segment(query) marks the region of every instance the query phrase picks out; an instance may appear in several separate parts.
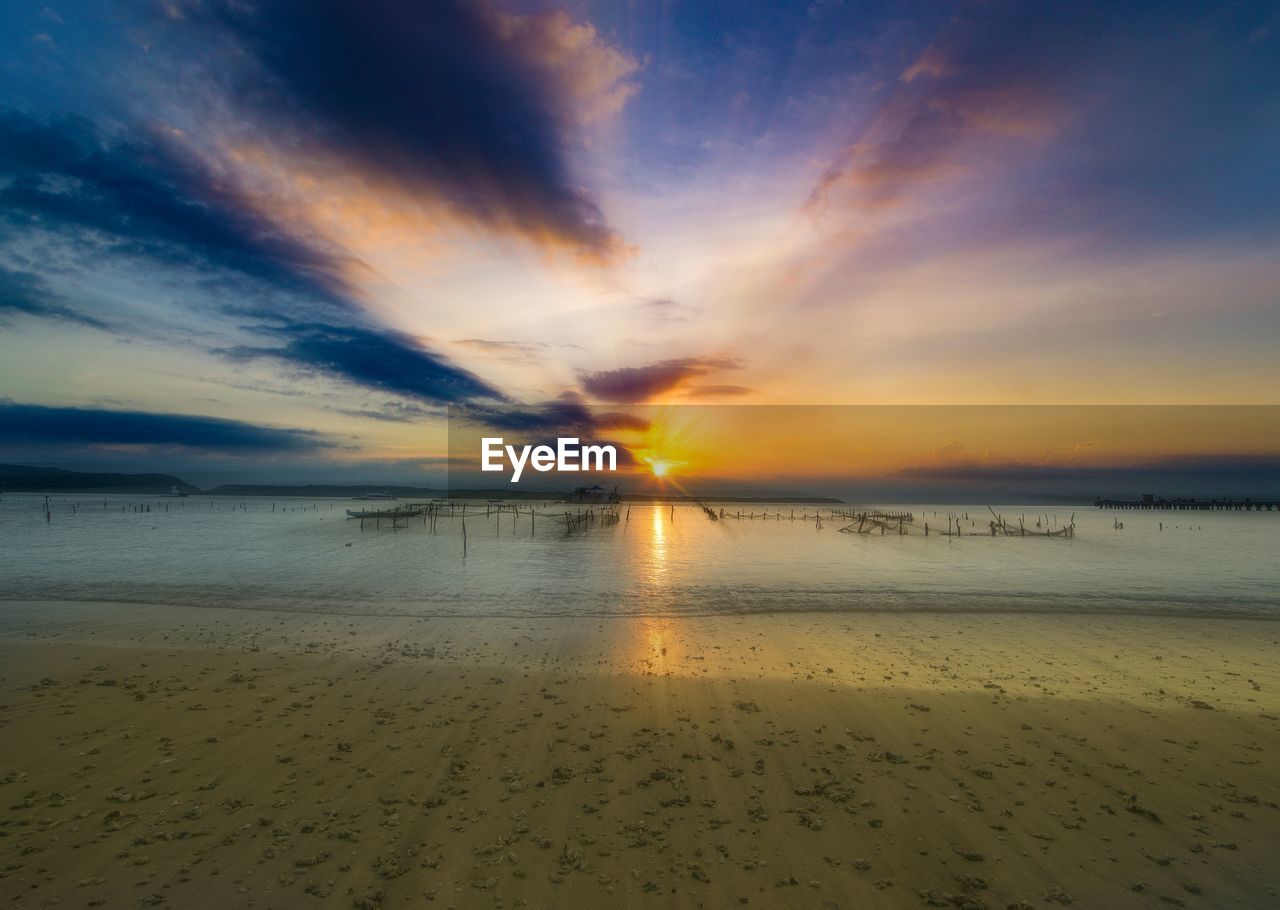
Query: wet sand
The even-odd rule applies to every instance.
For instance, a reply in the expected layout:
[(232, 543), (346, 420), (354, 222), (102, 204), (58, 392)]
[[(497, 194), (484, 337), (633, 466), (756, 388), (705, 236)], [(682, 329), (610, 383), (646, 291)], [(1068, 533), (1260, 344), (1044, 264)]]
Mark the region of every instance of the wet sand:
[(1266, 907), (1280, 903), (1280, 660), (1280, 623), (1143, 617), (860, 614), (606, 620), (372, 618), (190, 608), (0, 603), (0, 901), (15, 907), (734, 907)]

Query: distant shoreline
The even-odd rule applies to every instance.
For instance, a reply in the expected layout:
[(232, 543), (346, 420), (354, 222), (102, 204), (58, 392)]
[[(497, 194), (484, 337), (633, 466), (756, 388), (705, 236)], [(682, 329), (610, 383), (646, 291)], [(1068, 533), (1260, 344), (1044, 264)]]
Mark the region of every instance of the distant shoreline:
[[(385, 492), (399, 499), (491, 499), (541, 501), (568, 498), (573, 494), (567, 490), (449, 489), (387, 484), (227, 484), (204, 490), (173, 475), (81, 472), (57, 468), (0, 464), (0, 492), (98, 495), (102, 494), (165, 495), (173, 494), (238, 497), (317, 498), (352, 498)], [(706, 496), (639, 494), (621, 494), (622, 501), (639, 502), (733, 502), (843, 504), (843, 499), (808, 495), (710, 495)]]
[[(371, 493), (389, 492), (394, 497), (389, 502), (431, 499), (481, 501), (495, 500), (533, 502), (568, 500), (572, 495), (569, 491), (515, 492), (500, 490), (439, 490), (424, 488), (379, 487), (303, 488), (289, 486), (249, 488), (238, 486), (234, 488), (219, 487), (207, 491), (196, 489), (182, 491), (182, 497), (267, 498), (304, 500), (325, 499), (356, 500)], [(833, 497), (803, 496), (661, 496), (646, 494), (620, 494), (620, 502), (652, 503), (738, 503), (836, 505), (847, 504), (845, 500)], [(19, 488), (10, 486), (3, 489), (0, 493), (67, 496), (128, 495), (173, 498), (173, 493), (153, 488), (117, 488), (47, 487)]]
[[(497, 488), (453, 489), (397, 484), (334, 484), (306, 483), (224, 484), (205, 490), (172, 474), (84, 472), (52, 467), (0, 464), (0, 494), (97, 495), (257, 497), (304, 499), (353, 499), (381, 493), (400, 500), (427, 500), (431, 499), (527, 501), (571, 500), (574, 495), (568, 490), (540, 490)], [(1084, 509), (1131, 504), (1136, 509), (1148, 509), (1143, 499), (1079, 492), (1059, 493), (1012, 490), (930, 491), (887, 493), (872, 484), (863, 495), (838, 497), (799, 493), (791, 495), (774, 492), (754, 494), (702, 494), (620, 493), (620, 501), (640, 503), (789, 503), (823, 505), (902, 503), (906, 502), (937, 505), (1019, 504), (1028, 506)], [(1278, 493), (1254, 490), (1252, 496), (1193, 495), (1155, 498), (1158, 503), (1215, 502), (1224, 498), (1242, 502), (1274, 502)]]

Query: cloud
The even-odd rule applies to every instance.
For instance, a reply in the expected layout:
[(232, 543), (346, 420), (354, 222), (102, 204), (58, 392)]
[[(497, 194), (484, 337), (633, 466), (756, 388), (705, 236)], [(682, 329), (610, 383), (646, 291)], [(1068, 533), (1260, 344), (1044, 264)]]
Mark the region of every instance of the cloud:
[(845, 190), (860, 207), (873, 209), (897, 202), (916, 187), (964, 173), (971, 165), (964, 152), (982, 140), (988, 156), (991, 143), (1010, 142), (1032, 143), (1051, 137), (1063, 112), (1054, 74), (1062, 60), (1055, 43), (1075, 45), (1079, 37), (1078, 27), (1042, 13), (999, 2), (985, 5), (970, 4), (957, 13), (938, 38), (906, 68), (869, 124), (824, 173), (810, 197), (809, 208), (819, 208), (836, 191)]
[(954, 461), (959, 458), (964, 451), (965, 447), (958, 441), (952, 441), (942, 446), (938, 447), (933, 450), (933, 457), (935, 461)]
[(495, 340), (474, 338), (458, 339), (455, 344), (486, 352), (494, 353), (531, 355), (544, 346), (540, 344), (520, 342), (505, 340)]
[(335, 408), (336, 412), (355, 417), (393, 423), (407, 423), (420, 422), (442, 416), (441, 409), (422, 406), (402, 401), (389, 400), (384, 402), (379, 406), (370, 406), (359, 408)]
[(524, 433), (535, 432), (565, 436), (574, 435), (589, 437), (604, 431), (645, 432), (652, 424), (646, 417), (625, 412), (603, 410), (585, 403), (574, 392), (566, 392), (556, 400), (530, 405), (493, 405), (467, 403), (449, 408), (449, 419), (458, 421), (459, 426), (484, 426), (499, 430)]
[(205, 166), (171, 134), (133, 128), (126, 137), (104, 135), (80, 117), (43, 122), (14, 111), (0, 111), (0, 221), (16, 229), (46, 231), (75, 244), (78, 250), (108, 256), (140, 257), (162, 264), (192, 268), (221, 277), (233, 273), (343, 309), (350, 308), (349, 287), (340, 273), (345, 263), (331, 251), (320, 249), (315, 239), (299, 237), (261, 213), (230, 179)]
[(685, 322), (702, 311), (698, 308), (682, 303), (670, 297), (644, 298), (638, 302), (641, 309), (647, 316), (657, 321), (670, 322)]
[[(594, 445), (614, 445), (617, 457), (619, 469), (634, 467), (637, 463), (634, 455), (626, 444), (609, 436), (610, 432), (644, 432), (651, 427), (650, 421), (643, 417), (622, 412), (603, 411), (584, 403), (572, 393), (566, 393), (556, 400), (533, 405), (495, 406), (473, 403), (450, 407), (448, 442), (452, 465), (478, 468), (481, 438), (495, 433), (502, 434), (509, 444), (556, 447), (558, 438), (574, 437)], [(455, 481), (464, 476), (460, 471), (451, 478)]]
[(1004, 462), (986, 463), (963, 461), (906, 467), (896, 473), (900, 477), (962, 482), (993, 483), (1016, 481), (1037, 481), (1047, 483), (1074, 481), (1088, 481), (1113, 487), (1117, 484), (1128, 484), (1131, 494), (1136, 493), (1134, 485), (1176, 481), (1183, 489), (1198, 482), (1204, 484), (1236, 481), (1244, 485), (1256, 484), (1252, 490), (1241, 488), (1242, 494), (1267, 495), (1280, 491), (1280, 456), (1221, 453), (1191, 456), (1176, 456), (1128, 464), (1093, 466), (1065, 463)]
[(275, 0), (252, 3), (213, 1), (183, 9), (185, 18), (216, 27), (235, 40), (238, 62), (252, 61), (240, 75), (238, 100), (281, 145), (360, 173), (403, 192), (444, 200), (461, 216), (493, 230), (515, 232), (539, 242), (561, 244), (604, 260), (623, 249), (595, 200), (570, 175), (571, 150), (581, 127), (617, 113), (635, 89), (636, 62), (604, 41), (591, 25), (576, 25), (563, 13), (521, 16), (501, 15), (479, 1), (443, 0), (427, 3), (360, 4), (343, 0)]
[(64, 407), (51, 407), (0, 401), (0, 444), (20, 446), (139, 446), (165, 448), (177, 447), (229, 454), (296, 453), (329, 447), (329, 443), (315, 433), (301, 430), (271, 428), (233, 420), (190, 415)]
[(495, 406), (471, 402), (449, 408), (449, 449), (455, 464), (473, 468), (479, 465), (480, 438), (491, 433), (516, 434), (521, 445), (548, 445), (554, 448), (559, 437), (575, 437), (594, 444), (615, 446), (618, 468), (634, 467), (636, 463), (633, 454), (625, 444), (608, 436), (610, 432), (644, 432), (652, 425), (645, 417), (619, 412), (603, 411), (585, 404), (573, 393), (566, 393), (556, 400), (533, 405)]
[(457, 422), (459, 426), (483, 426), (498, 430), (525, 433), (534, 432), (564, 435), (589, 434), (596, 428), (596, 418), (591, 408), (570, 394), (563, 396), (558, 400), (535, 405), (495, 406), (472, 403), (450, 408), (449, 419)]
[(282, 346), (267, 347), (241, 346), (219, 352), (238, 360), (270, 358), (307, 372), (325, 375), (369, 388), (434, 404), (450, 404), (474, 398), (505, 400), (504, 395), (474, 375), (425, 348), (412, 337), (391, 331), (320, 323), (290, 323), (276, 326), (257, 326), (254, 330), (282, 339)]
[(641, 416), (624, 412), (597, 411), (592, 410), (596, 428), (603, 430), (638, 432), (646, 432), (652, 425), (650, 420)]
[[(524, 58), (529, 66), (543, 75), (554, 88), (561, 116), (585, 125), (612, 119), (620, 114), (627, 101), (640, 91), (635, 78), (641, 65), (630, 55), (608, 44), (590, 23), (575, 24), (567, 13), (558, 10), (539, 15), (497, 14), (494, 20), (501, 38), (512, 52)], [(483, 4), (465, 4), (472, 14)]]
[(66, 305), (60, 295), (54, 293), (40, 277), (28, 272), (9, 270), (0, 265), (0, 322), (8, 314), (20, 314), (42, 318), (72, 322), (105, 331), (112, 331), (111, 327), (102, 321), (81, 313)]
[(626, 367), (610, 370), (583, 373), (580, 377), (582, 388), (590, 395), (601, 400), (619, 403), (644, 402), (658, 395), (675, 390), (691, 379), (703, 377), (720, 370), (740, 368), (741, 363), (734, 358), (722, 357), (691, 357), (671, 359), (639, 367)]
[(457, 345), (471, 349), (505, 362), (519, 364), (527, 364), (542, 355), (547, 347), (546, 343), (531, 343), (503, 340), (494, 340), (475, 338), (467, 338), (454, 341)]
[[(83, 120), (72, 119), (46, 124), (9, 111), (0, 115), (0, 216), (11, 225), (48, 231), (83, 249), (96, 250), (107, 256), (139, 257), (165, 265), (186, 267), (224, 279), (239, 276), (288, 293), (291, 303), (256, 294), (245, 309), (269, 321), (250, 330), (288, 339), (284, 347), (243, 347), (233, 350), (238, 357), (269, 356), (361, 385), (437, 403), (455, 402), (467, 397), (504, 398), (494, 388), (396, 332), (327, 322), (291, 321), (289, 313), (323, 311), (333, 317), (355, 317), (361, 307), (342, 273), (348, 262), (309, 237), (296, 236), (266, 216), (221, 176), (207, 169), (178, 144), (158, 134), (141, 133), (124, 140), (103, 137)], [(66, 318), (101, 327), (105, 324), (56, 302), (38, 276), (0, 272), (0, 309)]]
[(727, 384), (702, 384), (684, 387), (683, 390), (686, 395), (701, 397), (736, 397), (754, 394), (756, 390), (746, 386)]
[(1174, 15), (1161, 15), (1142, 4), (968, 0), (960, 3), (932, 41), (886, 82), (882, 98), (816, 183), (806, 207), (865, 216), (920, 201), (924, 210), (906, 209), (921, 229), (956, 228), (957, 217), (968, 220), (968, 238), (982, 225), (1018, 237), (1075, 232), (1087, 238), (1141, 244), (1216, 231), (1275, 225), (1276, 198), (1269, 175), (1280, 148), (1280, 134), (1268, 114), (1280, 100), (1280, 57), (1248, 48), (1247, 35), (1266, 17), (1254, 4), (1193, 2)]

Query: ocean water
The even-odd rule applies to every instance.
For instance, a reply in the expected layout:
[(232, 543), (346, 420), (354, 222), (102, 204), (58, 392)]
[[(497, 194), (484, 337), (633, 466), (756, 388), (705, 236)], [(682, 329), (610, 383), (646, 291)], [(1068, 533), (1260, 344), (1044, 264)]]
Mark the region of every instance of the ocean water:
[[(1280, 512), (1113, 513), (1077, 507), (1075, 539), (922, 535), (923, 524), (946, 527), (946, 513), (968, 515), (967, 530), (983, 531), (989, 516), (986, 506), (883, 505), (879, 508), (911, 510), (917, 518), (910, 536), (840, 534), (841, 520), (814, 522), (815, 505), (724, 505), (729, 513), (756, 514), (757, 519), (710, 521), (696, 505), (623, 504), (621, 520), (570, 533), (548, 516), (567, 507), (537, 503), (538, 516), (486, 513), (486, 503), (467, 503), (465, 559), (462, 518), (440, 518), (434, 530), (420, 518), (397, 530), (347, 519), (346, 509), (378, 505), (348, 501), (57, 495), (46, 520), (43, 495), (6, 493), (0, 501), (0, 599), (114, 601), (337, 613), (471, 616), (740, 614), (758, 612), (907, 610), (1204, 614), (1280, 617)], [(1005, 519), (1055, 527), (1071, 521), (1071, 507), (995, 506)]]

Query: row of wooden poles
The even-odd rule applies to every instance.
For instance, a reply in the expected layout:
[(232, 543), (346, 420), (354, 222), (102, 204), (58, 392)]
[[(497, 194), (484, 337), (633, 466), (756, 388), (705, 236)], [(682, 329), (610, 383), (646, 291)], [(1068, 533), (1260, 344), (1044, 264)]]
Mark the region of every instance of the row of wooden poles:
[[(162, 511), (166, 513), (170, 513), (172, 503), (168, 501), (154, 503), (146, 502), (132, 502), (120, 503), (120, 513), (130, 513), (145, 514)], [(278, 509), (282, 513), (304, 511), (318, 511), (318, 503), (313, 503), (308, 506), (304, 505)], [(47, 495), (42, 506), (47, 522), (52, 520), (52, 497)], [(229, 511), (248, 511), (248, 503), (238, 502), (230, 506)], [(78, 515), (81, 510), (81, 503), (77, 501), (70, 503), (72, 515)], [(222, 507), (210, 500), (209, 504), (210, 510), (224, 511)], [(101, 502), (103, 511), (110, 511), (109, 501), (105, 499)], [(176, 504), (184, 510), (187, 503), (180, 500)], [(277, 512), (277, 504), (273, 501), (271, 512)], [(330, 510), (334, 509), (334, 503), (329, 503)]]
[[(1025, 514), (1019, 517), (1016, 527), (993, 509), (988, 507), (992, 517), (988, 522), (986, 531), (964, 531), (959, 516), (948, 515), (948, 526), (945, 532), (939, 529), (935, 532), (941, 535), (951, 537), (969, 536), (1014, 537), (1024, 537), (1033, 536), (1055, 538), (1075, 538), (1075, 514), (1072, 513), (1070, 522), (1055, 529), (1050, 525), (1049, 515), (1037, 516), (1033, 528), (1028, 524)], [(925, 536), (929, 534), (929, 526), (926, 522), (924, 529)], [(975, 527), (977, 522), (969, 520), (970, 526)]]
[[(745, 513), (741, 510), (729, 511), (722, 507), (717, 511), (702, 503), (697, 503), (710, 520), (731, 519), (735, 520), (788, 521), (796, 521), (807, 522), (811, 520), (820, 521), (824, 520), (823, 512), (817, 509), (811, 516), (806, 507), (798, 516), (795, 509), (791, 509), (788, 514), (780, 510), (774, 511), (765, 510), (758, 513), (753, 510)], [(831, 509), (826, 512), (825, 520), (834, 521), (841, 519), (856, 520), (861, 514), (872, 514), (886, 520), (904, 520), (908, 522), (914, 522), (914, 515), (909, 512), (886, 512), (862, 513), (845, 509)]]
[[(975, 529), (978, 523), (967, 514), (946, 513), (947, 526), (945, 531), (940, 528), (932, 528), (928, 522), (923, 522), (923, 534), (928, 537), (932, 533), (948, 537), (971, 536), (1014, 536), (1075, 537), (1074, 512), (1069, 523), (1053, 530), (1048, 515), (1036, 516), (1034, 526), (1029, 525), (1025, 515), (1019, 518), (1016, 528), (988, 506), (992, 516), (985, 531), (964, 531), (964, 523)], [(858, 511), (850, 509), (831, 509), (825, 514), (828, 521), (843, 519), (849, 522), (838, 529), (842, 533), (907, 535), (907, 525), (915, 525), (915, 515), (908, 511)], [(756, 513), (729, 512), (722, 508), (717, 511), (704, 504), (698, 503), (704, 514), (712, 521), (728, 519), (745, 520), (810, 521), (807, 508), (798, 517), (794, 509), (785, 516), (781, 511)], [(819, 510), (814, 513), (813, 520), (816, 528), (821, 530), (823, 526), (823, 513)]]
[[(540, 513), (532, 504), (526, 512), (516, 505), (486, 502), (484, 518), (498, 517), (494, 532), (500, 531), (500, 516), (506, 512), (513, 516), (513, 533), (522, 514), (530, 516), (530, 533), (536, 532), (536, 519), (539, 514), (563, 525), (567, 534), (597, 526), (603, 527), (630, 520), (630, 503), (623, 514), (619, 505), (590, 505), (585, 508)], [(931, 528), (927, 521), (923, 525), (924, 536), (934, 533), (948, 537), (971, 536), (1012, 536), (1075, 537), (1074, 512), (1069, 523), (1053, 530), (1047, 514), (1036, 517), (1033, 530), (1022, 515), (1016, 528), (988, 506), (992, 516), (986, 531), (964, 531), (963, 521), (973, 528), (977, 523), (967, 514), (947, 513), (947, 529)], [(375, 530), (380, 530), (383, 518), (390, 520), (392, 529), (407, 527), (410, 519), (420, 516), (434, 534), (440, 517), (461, 518), (464, 559), (467, 554), (467, 528), (468, 502), (450, 500), (394, 508), (390, 510), (375, 509), (369, 516), (360, 515), (360, 530), (364, 532), (367, 522), (372, 521)], [(907, 535), (907, 525), (915, 523), (915, 515), (908, 511), (858, 511), (850, 509), (829, 509), (826, 520), (844, 519), (849, 523), (839, 529), (842, 533)], [(772, 512), (714, 510), (703, 503), (695, 503), (710, 520), (810, 521), (808, 509)], [(149, 513), (154, 506), (150, 503), (127, 503), (120, 506), (122, 511)], [(52, 498), (46, 495), (43, 506), (47, 523), (52, 519)], [(822, 510), (814, 510), (813, 521), (819, 531), (823, 526)], [(247, 502), (233, 504), (232, 511), (248, 511)], [(283, 512), (307, 511), (305, 505), (279, 510)], [(675, 504), (670, 504), (670, 520), (675, 521)], [(79, 512), (79, 502), (71, 504), (73, 515)], [(169, 512), (170, 502), (159, 503)], [(103, 509), (108, 509), (108, 500), (103, 499)], [(318, 510), (318, 503), (313, 503), (310, 510)], [(272, 502), (272, 512), (277, 511), (277, 504)]]
[[(623, 512), (615, 505), (602, 506), (592, 505), (574, 510), (540, 512), (532, 505), (525, 511), (516, 505), (486, 504), (484, 519), (495, 518), (495, 534), (500, 531), (502, 514), (512, 515), (512, 528), (514, 532), (521, 517), (526, 515), (530, 518), (530, 534), (536, 533), (536, 519), (540, 516), (563, 525), (567, 535), (594, 526), (607, 526), (630, 520), (630, 506)], [(420, 517), (434, 535), (440, 518), (459, 518), (461, 526), (464, 559), (468, 551), (467, 504), (450, 501), (443, 503), (429, 503), (391, 510), (380, 510), (369, 516), (360, 515), (360, 530), (364, 532), (367, 522), (373, 522), (373, 530), (380, 530), (382, 519), (390, 519), (392, 529), (407, 527), (410, 519)], [(478, 510), (472, 516), (479, 518), (480, 514)], [(674, 506), (670, 515), (674, 520)]]

